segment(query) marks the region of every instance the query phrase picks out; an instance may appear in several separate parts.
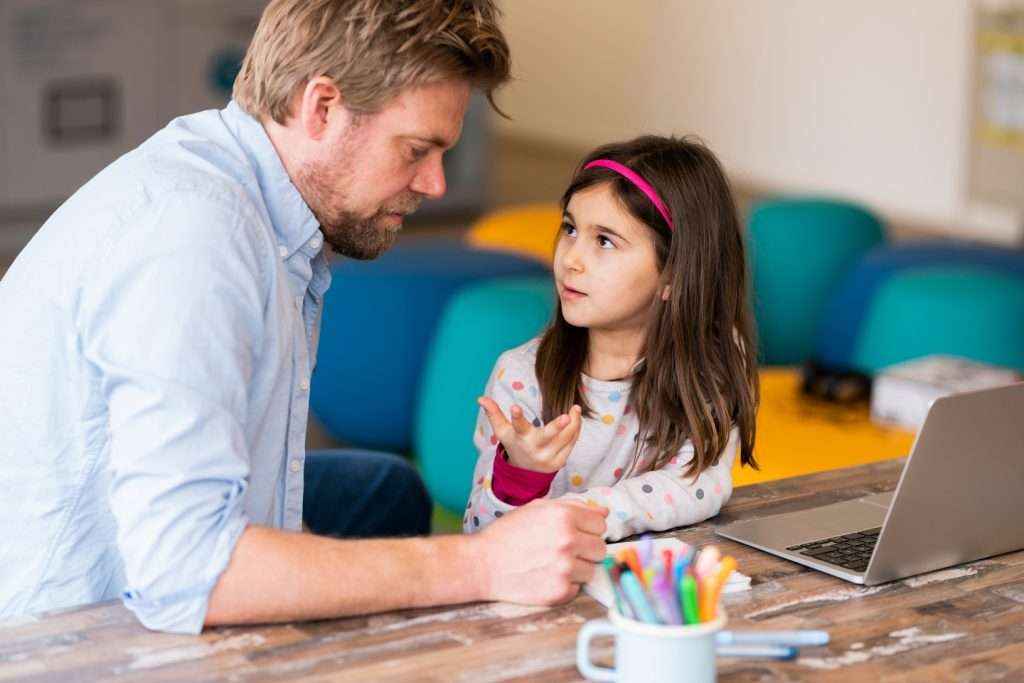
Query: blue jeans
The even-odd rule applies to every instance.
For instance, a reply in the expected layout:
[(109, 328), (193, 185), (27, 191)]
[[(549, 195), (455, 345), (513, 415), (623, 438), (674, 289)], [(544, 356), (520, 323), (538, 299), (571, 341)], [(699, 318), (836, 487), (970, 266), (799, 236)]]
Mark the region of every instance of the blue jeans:
[(397, 456), (385, 453), (347, 449), (308, 452), (305, 465), (303, 519), (313, 533), (340, 538), (356, 538), (424, 535), (430, 532), (432, 501), (418, 473), (408, 462)]

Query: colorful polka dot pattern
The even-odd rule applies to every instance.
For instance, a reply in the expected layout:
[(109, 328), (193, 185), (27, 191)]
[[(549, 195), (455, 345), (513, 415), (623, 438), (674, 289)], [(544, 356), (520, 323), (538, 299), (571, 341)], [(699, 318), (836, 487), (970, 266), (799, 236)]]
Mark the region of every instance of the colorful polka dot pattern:
[[(638, 424), (628, 400), (628, 388), (620, 389), (606, 382), (585, 379), (582, 388), (592, 414), (586, 420), (579, 440), (561, 474), (552, 482), (548, 497), (566, 496), (587, 505), (608, 508), (609, 541), (650, 529), (662, 529), (699, 522), (717, 511), (724, 492), (728, 490), (733, 457), (727, 458), (696, 480), (685, 472), (690, 456), (684, 453), (669, 458), (660, 474), (646, 472), (653, 454), (643, 453), (634, 465)], [(541, 428), (542, 402), (533, 367), (535, 356), (522, 354), (526, 346), (504, 356), (495, 373), (494, 397), (507, 415), (512, 403), (518, 403), (534, 427)], [(489, 470), (497, 441), (481, 411), (480, 431), (474, 438), (480, 452), (473, 496), (466, 510), (464, 524), (468, 531), (482, 528), (507, 512), (509, 507), (494, 497)], [(632, 470), (643, 474), (626, 476)]]

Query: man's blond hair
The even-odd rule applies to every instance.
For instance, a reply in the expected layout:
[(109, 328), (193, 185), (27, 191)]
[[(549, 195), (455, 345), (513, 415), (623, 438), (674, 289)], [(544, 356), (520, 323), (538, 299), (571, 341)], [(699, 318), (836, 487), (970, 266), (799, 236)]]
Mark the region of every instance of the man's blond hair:
[(493, 91), (509, 79), (510, 59), (508, 46), (497, 22), (499, 12), (492, 0), (272, 0), (264, 11), (234, 85), (233, 96), (250, 114), (284, 123), (289, 114), (293, 95), (312, 78), (325, 75), (336, 81), (347, 108), (357, 114), (374, 113), (405, 88), (454, 78), (465, 80), (485, 93), (494, 107)]

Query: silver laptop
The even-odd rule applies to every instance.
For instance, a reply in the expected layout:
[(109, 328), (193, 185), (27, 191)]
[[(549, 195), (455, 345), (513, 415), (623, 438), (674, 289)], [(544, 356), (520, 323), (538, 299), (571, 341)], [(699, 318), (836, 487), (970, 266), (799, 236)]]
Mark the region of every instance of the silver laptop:
[(1010, 385), (935, 399), (916, 438), (895, 490), (841, 503), (734, 523), (717, 530), (717, 534), (857, 584), (874, 585), (1024, 548), (1024, 382)]

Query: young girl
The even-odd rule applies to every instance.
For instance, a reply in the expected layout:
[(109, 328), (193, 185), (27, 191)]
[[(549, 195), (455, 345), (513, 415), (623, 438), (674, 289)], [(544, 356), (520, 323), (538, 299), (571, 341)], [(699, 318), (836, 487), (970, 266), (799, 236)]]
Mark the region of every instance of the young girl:
[(756, 466), (753, 454), (758, 387), (754, 337), (748, 303), (746, 264), (740, 225), (728, 182), (715, 156), (703, 145), (688, 139), (647, 136), (598, 148), (583, 161), (562, 198), (563, 220), (553, 263), (558, 299), (553, 322), (543, 335), (501, 355), (489, 381), (474, 439), (479, 455), (463, 527), (471, 533), (535, 498), (549, 497), (608, 507), (606, 539), (613, 541), (636, 533), (697, 523), (716, 514), (731, 495), (731, 470), (738, 452), (742, 464)]

